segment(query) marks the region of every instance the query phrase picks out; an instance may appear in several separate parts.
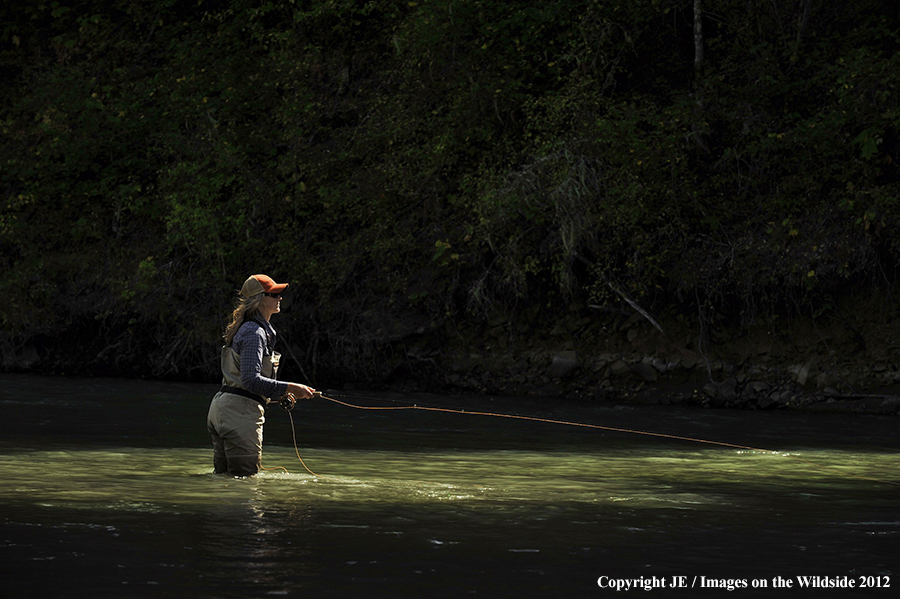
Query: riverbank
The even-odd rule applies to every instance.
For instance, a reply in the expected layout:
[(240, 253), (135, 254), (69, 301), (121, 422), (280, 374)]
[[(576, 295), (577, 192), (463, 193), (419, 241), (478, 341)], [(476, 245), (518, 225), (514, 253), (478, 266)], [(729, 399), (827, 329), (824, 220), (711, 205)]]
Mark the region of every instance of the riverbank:
[[(838, 382), (835, 374), (817, 370), (809, 363), (785, 364), (778, 366), (751, 363), (731, 364), (716, 360), (708, 362), (690, 352), (667, 358), (645, 355), (602, 354), (581, 362), (577, 352), (563, 351), (530, 361), (546, 364), (545, 372), (509, 363), (504, 372), (474, 367), (467, 375), (453, 374), (446, 377), (445, 390), (520, 396), (541, 396), (580, 400), (620, 402), (647, 405), (693, 405), (698, 407), (755, 410), (791, 410), (900, 415), (900, 387), (887, 384), (894, 381), (894, 371), (881, 370), (881, 365), (846, 373), (842, 380), (854, 380), (859, 390)], [(406, 381), (401, 385), (410, 390), (421, 388), (414, 382)], [(828, 385), (832, 381), (846, 389)]]
[(245, 277), (262, 271), (289, 285), (276, 323), (284, 377), (326, 387), (386, 388), (629, 402), (657, 394), (675, 402), (750, 410), (850, 402), (891, 410), (889, 389), (898, 382), (894, 298), (900, 276), (900, 94), (898, 11), (888, 2), (719, 3), (704, 16), (699, 3), (631, 2), (452, 2), (404, 2), (374, 0), (314, 3), (170, 2), (160, 14), (137, 3), (78, 3), (85, 11), (28, 2), (6, 9), (0, 41), (0, 266), (4, 308), (0, 316), (0, 372), (217, 382), (221, 334)]
[[(674, 311), (653, 319), (637, 311), (601, 311), (588, 306), (574, 306), (546, 315), (534, 311), (479, 320), (461, 319), (423, 326), (421, 320), (394, 319), (384, 338), (357, 339), (340, 347), (307, 351), (308, 341), (290, 327), (303, 324), (288, 313), (278, 326), (284, 338), (279, 347), (285, 357), (281, 377), (307, 381), (322, 388), (389, 390), (547, 398), (594, 402), (624, 402), (752, 410), (803, 410), (895, 415), (900, 413), (900, 363), (896, 339), (900, 338), (900, 327), (894, 320), (889, 297), (870, 292), (864, 299), (854, 295), (832, 310), (841, 319), (787, 318), (752, 327), (713, 321), (700, 326)], [(124, 377), (218, 382), (218, 342), (212, 337), (192, 347), (193, 363), (172, 361), (171, 348), (129, 335), (130, 331), (91, 339), (78, 335), (37, 336), (15, 343), (0, 338), (3, 371), (39, 374)], [(181, 339), (181, 347), (192, 345)]]
[(522, 396), (542, 396), (582, 400), (633, 402), (643, 404), (682, 404), (706, 407), (757, 410), (799, 410), (900, 415), (900, 364), (896, 340), (900, 333), (888, 309), (889, 299), (875, 294), (864, 299), (848, 298), (843, 320), (790, 319), (775, 326), (744, 327), (712, 326), (702, 340), (695, 326), (678, 317), (661, 318), (658, 324), (637, 313), (600, 317), (576, 309), (543, 333), (500, 317), (479, 327), (460, 328), (449, 347), (427, 354), (419, 343), (407, 355), (408, 363), (394, 382), (410, 388), (435, 387), (444, 390)]

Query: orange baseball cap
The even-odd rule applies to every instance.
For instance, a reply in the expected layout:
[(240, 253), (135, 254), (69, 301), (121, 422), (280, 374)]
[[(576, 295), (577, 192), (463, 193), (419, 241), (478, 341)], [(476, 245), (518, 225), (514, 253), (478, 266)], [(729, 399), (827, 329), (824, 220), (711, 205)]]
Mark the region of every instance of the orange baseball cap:
[(249, 277), (244, 283), (239, 294), (246, 298), (262, 293), (279, 293), (289, 286), (287, 283), (277, 283), (270, 277), (264, 274), (257, 274)]

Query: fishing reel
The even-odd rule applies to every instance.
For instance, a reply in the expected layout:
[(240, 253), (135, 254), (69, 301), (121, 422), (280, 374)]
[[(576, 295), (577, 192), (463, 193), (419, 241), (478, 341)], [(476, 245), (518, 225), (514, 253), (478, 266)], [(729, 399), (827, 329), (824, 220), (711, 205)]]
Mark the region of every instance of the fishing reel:
[[(295, 396), (291, 393), (287, 393), (279, 399), (278, 403), (280, 407), (287, 411), (291, 411), (295, 407), (297, 400)], [(315, 391), (312, 396), (314, 398), (322, 398), (323, 396), (321, 392)]]
[(296, 403), (296, 399), (294, 395), (290, 393), (287, 393), (279, 399), (278, 403), (281, 408), (287, 411), (291, 411), (295, 407)]

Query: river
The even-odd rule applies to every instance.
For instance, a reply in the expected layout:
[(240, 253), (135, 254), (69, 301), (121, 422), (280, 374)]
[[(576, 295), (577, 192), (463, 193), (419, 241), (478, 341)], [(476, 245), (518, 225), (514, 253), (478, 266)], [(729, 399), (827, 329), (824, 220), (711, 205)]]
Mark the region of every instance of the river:
[[(900, 487), (897, 417), (594, 404), (531, 399), (341, 392), (329, 396), (361, 406), (419, 405), (593, 424), (622, 431), (582, 428), (562, 424), (448, 412), (359, 410), (320, 399), (304, 401), (291, 413), (298, 443), (295, 451), (290, 417), (276, 406), (267, 412), (263, 474), (245, 480), (213, 475), (205, 415), (215, 385), (0, 374), (0, 597), (248, 598), (257, 597), (605, 597), (635, 594), (651, 597), (891, 596), (900, 584)], [(745, 449), (623, 431), (644, 431), (756, 448)]]

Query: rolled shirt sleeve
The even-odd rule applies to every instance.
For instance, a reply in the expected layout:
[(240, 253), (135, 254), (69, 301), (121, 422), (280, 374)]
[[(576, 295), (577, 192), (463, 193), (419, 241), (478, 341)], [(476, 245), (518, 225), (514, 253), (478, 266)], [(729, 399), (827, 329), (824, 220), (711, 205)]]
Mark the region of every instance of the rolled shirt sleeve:
[(241, 381), (244, 387), (251, 392), (269, 398), (279, 398), (287, 392), (287, 383), (263, 376), (261, 372), (262, 363), (267, 350), (267, 336), (261, 324), (247, 321), (241, 328), (235, 338), (232, 345), (240, 355)]

